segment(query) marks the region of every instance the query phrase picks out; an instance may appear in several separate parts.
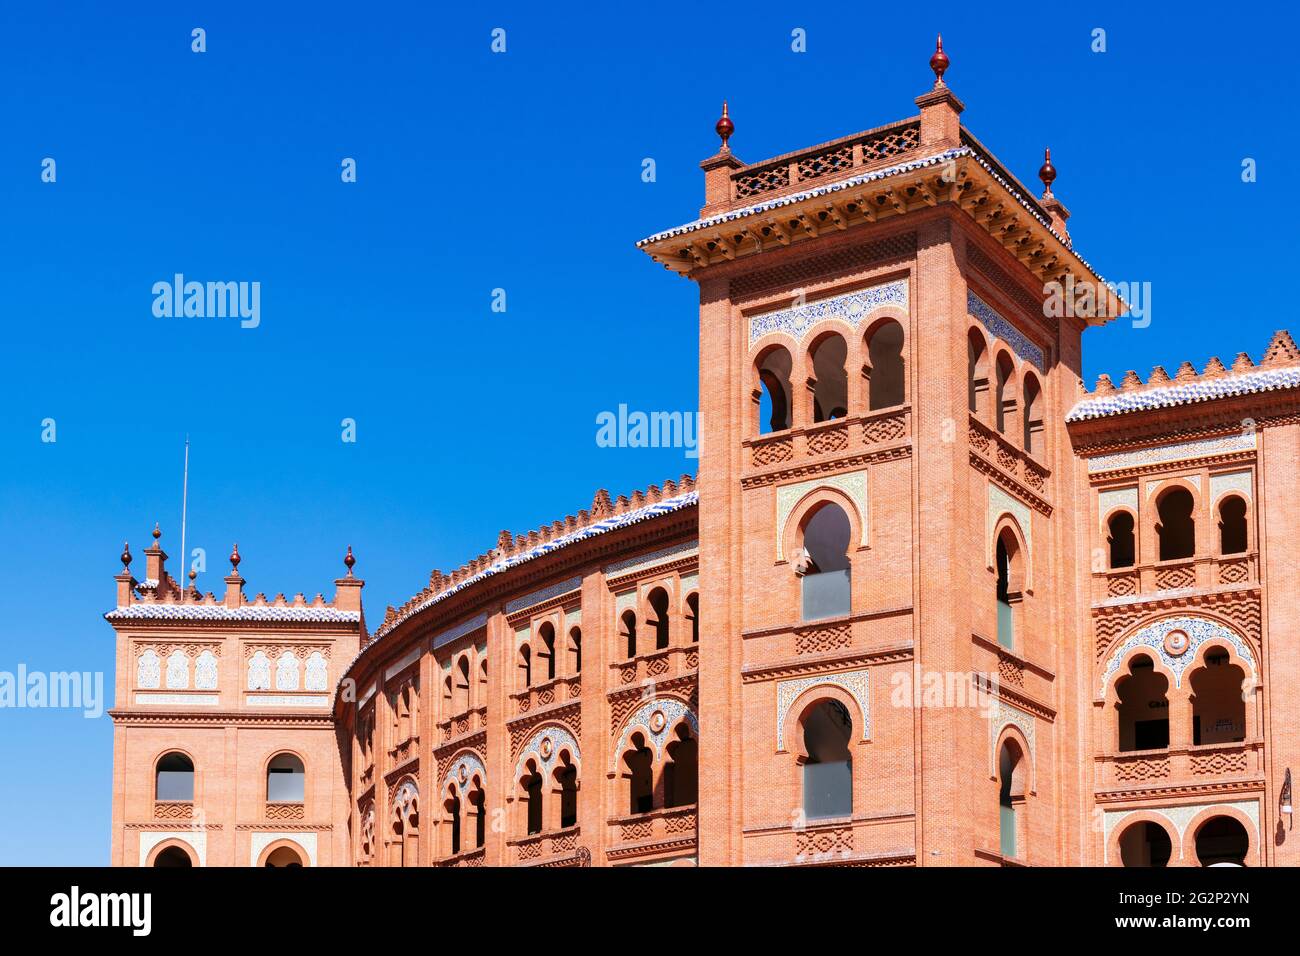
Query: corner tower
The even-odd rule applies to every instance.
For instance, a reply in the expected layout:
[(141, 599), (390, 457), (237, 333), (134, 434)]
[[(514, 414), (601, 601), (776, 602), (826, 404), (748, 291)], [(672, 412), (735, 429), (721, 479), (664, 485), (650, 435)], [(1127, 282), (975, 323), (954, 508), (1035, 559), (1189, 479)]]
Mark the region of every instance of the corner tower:
[(845, 862), (875, 865), (1080, 862), (1083, 775), (1078, 688), (1086, 610), (1079, 593), (1081, 544), (1070, 504), (1087, 490), (1064, 431), (1063, 418), (1081, 393), (1080, 333), (1093, 319), (1057, 317), (1045, 303), (1052, 289), (1091, 290), (1086, 313), (1111, 316), (1122, 306), (1072, 248), (1049, 157), (1040, 173), (1046, 189), (1037, 200), (960, 123), (963, 104), (943, 80), (949, 63), (940, 41), (930, 62), (935, 78), (915, 117), (749, 165), (729, 149), (735, 126), (726, 107), (717, 128), (722, 148), (703, 162), (706, 201), (698, 219), (640, 242), (652, 259), (700, 284), (702, 462), (700, 472), (701, 696), (700, 863), (707, 865)]

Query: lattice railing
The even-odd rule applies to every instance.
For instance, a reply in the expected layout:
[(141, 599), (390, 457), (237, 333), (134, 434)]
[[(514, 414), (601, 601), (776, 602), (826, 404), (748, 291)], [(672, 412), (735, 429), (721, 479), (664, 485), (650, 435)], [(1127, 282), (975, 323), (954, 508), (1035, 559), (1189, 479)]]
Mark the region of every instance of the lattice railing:
[(913, 122), (902, 126), (870, 134), (822, 149), (738, 170), (732, 176), (735, 199), (745, 199), (843, 173), (857, 167), (901, 156), (917, 149), (920, 144), (920, 122)]

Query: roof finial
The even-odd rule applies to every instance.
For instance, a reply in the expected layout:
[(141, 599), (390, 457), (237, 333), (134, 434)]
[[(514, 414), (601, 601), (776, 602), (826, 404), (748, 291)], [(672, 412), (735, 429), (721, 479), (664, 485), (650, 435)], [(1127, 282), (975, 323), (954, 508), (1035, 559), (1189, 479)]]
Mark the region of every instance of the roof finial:
[(728, 142), (729, 138), (734, 132), (735, 127), (728, 113), (728, 103), (724, 99), (722, 114), (715, 126), (715, 130), (722, 140), (721, 152), (729, 152), (729, 147)]
[(195, 584), (197, 576), (197, 571), (193, 568), (189, 571), (188, 575), (190, 587), (191, 591), (195, 590)]
[(133, 559), (129, 547), (129, 542), (124, 542), (124, 547), (121, 558), (125, 570), (129, 570), (129, 567)]
[(162, 534), (158, 522), (156, 522), (155, 527), (152, 532), (152, 536), (154, 539), (156, 545)]
[(936, 48), (934, 53), (930, 59), (929, 64), (936, 77), (935, 86), (936, 88), (944, 86), (943, 75), (951, 62), (943, 50), (941, 34), (937, 34), (936, 44)]
[(347, 577), (353, 577), (353, 567), (355, 563), (355, 558), (353, 554), (351, 546), (349, 545), (343, 561), (347, 569)]
[(1051, 162), (1050, 152), (1050, 148), (1045, 148), (1045, 160), (1038, 173), (1040, 180), (1044, 183), (1045, 189), (1043, 196), (1044, 199), (1052, 197), (1051, 186), (1055, 179), (1057, 174), (1055, 168)]
[(238, 545), (235, 543), (229, 560), (232, 566), (232, 574), (238, 574), (238, 566), (241, 560), (238, 550)]

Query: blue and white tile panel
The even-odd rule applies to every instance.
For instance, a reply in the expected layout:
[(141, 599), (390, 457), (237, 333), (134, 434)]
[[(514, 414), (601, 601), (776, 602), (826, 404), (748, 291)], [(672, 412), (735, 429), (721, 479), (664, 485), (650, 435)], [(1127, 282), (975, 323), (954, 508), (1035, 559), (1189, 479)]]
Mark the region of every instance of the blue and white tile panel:
[(1009, 345), (1022, 360), (1030, 362), (1042, 372), (1046, 373), (1046, 363), (1043, 350), (994, 309), (982, 300), (975, 292), (968, 289), (968, 312), (974, 316), (994, 338), (1000, 339)]
[[(1117, 645), (1110, 653), (1099, 683), (1098, 698), (1103, 698), (1110, 681), (1119, 670), (1126, 655), (1135, 648), (1143, 648), (1155, 657), (1174, 674), (1175, 687), (1180, 687), (1184, 672), (1195, 663), (1201, 647), (1212, 640), (1232, 647), (1240, 659), (1245, 661), (1250, 671), (1249, 677), (1258, 681), (1258, 672), (1254, 654), (1248, 643), (1235, 632), (1212, 620), (1194, 616), (1178, 616), (1159, 620), (1143, 628)], [(1171, 655), (1165, 645), (1166, 636), (1173, 630), (1182, 630), (1188, 637), (1188, 646), (1180, 655)]]
[(897, 279), (832, 297), (752, 315), (749, 319), (749, 344), (751, 348), (766, 335), (780, 333), (788, 336), (798, 344), (814, 326), (825, 320), (833, 320), (844, 323), (849, 329), (855, 329), (876, 309), (883, 306), (894, 306), (907, 311), (909, 299), (908, 279)]

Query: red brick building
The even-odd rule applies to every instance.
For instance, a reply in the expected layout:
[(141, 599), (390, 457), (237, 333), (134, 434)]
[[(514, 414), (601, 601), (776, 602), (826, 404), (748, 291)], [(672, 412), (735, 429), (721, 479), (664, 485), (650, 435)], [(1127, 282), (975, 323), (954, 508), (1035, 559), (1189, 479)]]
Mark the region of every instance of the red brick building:
[(114, 864), (529, 865), (1296, 865), (1300, 852), (1290, 834), (1290, 768), (1300, 764), (1300, 698), (1269, 678), (1300, 666), (1297, 462), (1300, 458), (1300, 350), (1280, 331), (1259, 358), (1101, 380), (1090, 393), (1081, 380), (1083, 333), (1126, 308), (1073, 247), (1049, 156), (1036, 198), (962, 125), (941, 49), (931, 61), (936, 79), (912, 118), (747, 166), (728, 147), (734, 126), (723, 110), (720, 151), (703, 162), (706, 201), (697, 219), (641, 241), (643, 251), (700, 286), (701, 473), (614, 500), (601, 490), (589, 509), (523, 536), (502, 532), (496, 547), (448, 576), (435, 570), (426, 588), (368, 632), (350, 559), (333, 601), (244, 599), (236, 560), (223, 601), (172, 582), (155, 541), (144, 582), (118, 575), (114, 819)]

